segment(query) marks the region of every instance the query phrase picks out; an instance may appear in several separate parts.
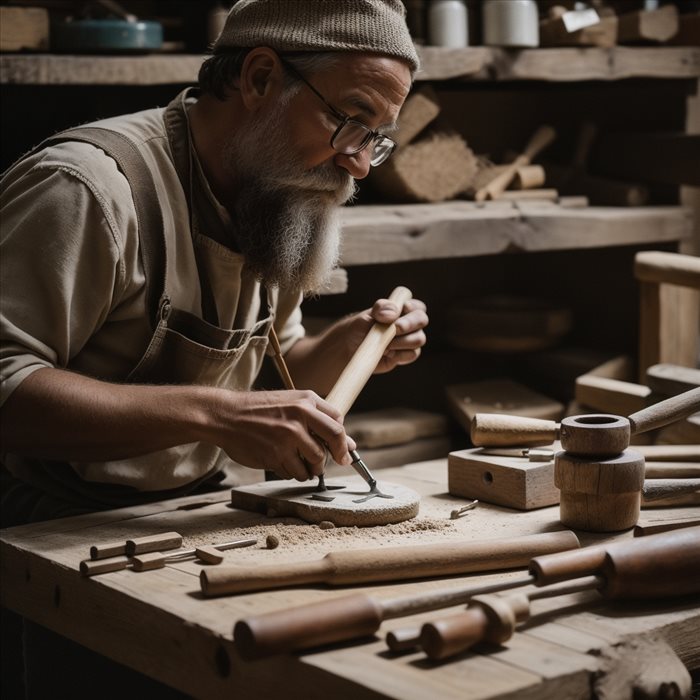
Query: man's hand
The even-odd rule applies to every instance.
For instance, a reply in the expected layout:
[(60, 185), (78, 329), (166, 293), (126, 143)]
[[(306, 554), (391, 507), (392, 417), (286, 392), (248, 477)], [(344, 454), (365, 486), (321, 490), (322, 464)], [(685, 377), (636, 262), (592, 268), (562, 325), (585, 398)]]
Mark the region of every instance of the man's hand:
[(335, 408), (311, 391), (291, 390), (292, 391), (223, 392), (214, 411), (215, 419), (213, 441), (224, 449), (233, 460), (248, 467), (271, 470), (284, 479), (295, 479), (303, 481), (323, 473), (326, 459), (326, 447), (337, 464), (350, 465), (352, 461), (348, 451), (355, 448), (355, 443), (346, 434), (342, 424), (343, 417)]
[(415, 361), (421, 355), (421, 348), (426, 344), (426, 336), (423, 329), (427, 326), (429, 321), (425, 304), (417, 299), (411, 299), (405, 303), (403, 309), (398, 309), (396, 305), (386, 299), (380, 299), (375, 302), (372, 308), (358, 315), (357, 324), (362, 334), (358, 344), (361, 343), (374, 322), (389, 324), (395, 322), (396, 336), (388, 346), (375, 371), (376, 374), (388, 372), (397, 366), (409, 364)]

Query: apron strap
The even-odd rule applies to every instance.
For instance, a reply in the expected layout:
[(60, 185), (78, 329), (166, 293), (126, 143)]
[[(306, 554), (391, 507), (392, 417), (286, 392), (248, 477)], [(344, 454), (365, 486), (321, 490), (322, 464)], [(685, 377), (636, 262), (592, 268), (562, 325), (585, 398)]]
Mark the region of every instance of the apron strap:
[(59, 133), (43, 141), (32, 153), (54, 144), (69, 141), (78, 141), (88, 143), (101, 149), (115, 161), (130, 185), (136, 213), (140, 246), (140, 255), (146, 279), (146, 300), (151, 326), (153, 330), (157, 327), (162, 304), (166, 299), (166, 248), (163, 216), (154, 181), (150, 169), (138, 148), (129, 138), (118, 132), (100, 127), (76, 127)]

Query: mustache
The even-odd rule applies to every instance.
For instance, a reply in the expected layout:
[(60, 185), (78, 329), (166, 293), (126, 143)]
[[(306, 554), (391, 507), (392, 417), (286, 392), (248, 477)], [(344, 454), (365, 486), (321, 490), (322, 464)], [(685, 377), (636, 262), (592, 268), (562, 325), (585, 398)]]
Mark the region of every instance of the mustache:
[(331, 163), (324, 163), (307, 170), (297, 169), (294, 174), (285, 173), (274, 176), (270, 179), (278, 186), (324, 192), (349, 192), (349, 197), (356, 191), (356, 183), (350, 174)]

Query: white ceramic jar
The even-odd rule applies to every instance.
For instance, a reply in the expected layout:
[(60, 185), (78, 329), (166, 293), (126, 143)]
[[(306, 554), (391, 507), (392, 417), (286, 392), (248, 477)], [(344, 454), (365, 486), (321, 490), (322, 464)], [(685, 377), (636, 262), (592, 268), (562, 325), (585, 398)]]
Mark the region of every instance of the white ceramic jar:
[(492, 46), (515, 47), (535, 47), (539, 45), (539, 15), (537, 3), (533, 0), (485, 0), (483, 7), (483, 44)]
[(427, 17), (428, 31), (428, 45), (456, 48), (468, 46), (468, 17), (467, 8), (464, 0), (430, 0)]

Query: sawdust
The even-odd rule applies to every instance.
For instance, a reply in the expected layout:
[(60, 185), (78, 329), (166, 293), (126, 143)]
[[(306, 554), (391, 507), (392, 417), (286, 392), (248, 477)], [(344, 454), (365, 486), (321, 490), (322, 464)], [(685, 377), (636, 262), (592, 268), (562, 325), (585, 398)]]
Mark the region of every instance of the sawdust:
[(254, 524), (244, 527), (220, 529), (213, 529), (206, 533), (199, 532), (190, 536), (183, 532), (186, 547), (194, 547), (205, 544), (214, 544), (248, 538), (257, 538), (259, 544), (250, 548), (230, 550), (225, 553), (228, 561), (244, 562), (260, 555), (260, 550), (269, 548), (267, 544), (273, 538), (279, 542), (274, 555), (279, 557), (286, 548), (292, 550), (295, 556), (319, 557), (331, 551), (409, 545), (416, 544), (416, 536), (420, 536), (420, 542), (439, 541), (454, 528), (454, 521), (427, 518), (410, 520), (395, 524), (372, 527), (347, 526), (325, 529), (315, 524), (300, 524), (299, 520), (290, 518), (280, 518), (265, 524)]

